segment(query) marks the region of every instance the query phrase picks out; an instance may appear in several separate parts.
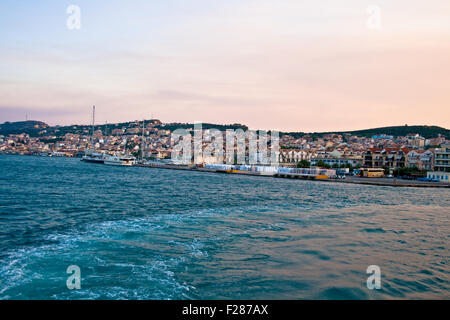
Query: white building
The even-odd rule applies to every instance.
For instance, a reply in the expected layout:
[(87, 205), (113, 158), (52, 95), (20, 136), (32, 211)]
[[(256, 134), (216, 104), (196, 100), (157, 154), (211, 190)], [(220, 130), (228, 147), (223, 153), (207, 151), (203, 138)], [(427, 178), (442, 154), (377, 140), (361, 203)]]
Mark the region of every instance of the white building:
[(282, 149), (279, 154), (279, 162), (283, 164), (289, 163), (293, 163), (295, 164), (303, 160), (311, 161), (313, 157), (317, 156), (317, 154), (313, 152), (303, 150), (293, 149)]
[(431, 150), (411, 150), (407, 155), (407, 167), (409, 168), (413, 168), (415, 167), (420, 170), (433, 170), (433, 166), (434, 154)]
[(443, 145), (441, 148), (436, 150), (435, 153), (435, 158), (434, 169), (435, 171), (450, 172), (450, 145)]
[(430, 171), (428, 172), (427, 173), (427, 178), (430, 179), (440, 181), (438, 182), (450, 183), (450, 172), (434, 171)]
[(325, 152), (320, 154), (315, 158), (311, 160), (311, 165), (314, 166), (320, 161), (321, 161), (328, 165), (332, 167), (335, 166), (350, 165), (353, 167), (361, 166), (363, 161), (362, 156), (353, 154), (349, 154), (343, 153), (336, 150), (330, 152)]

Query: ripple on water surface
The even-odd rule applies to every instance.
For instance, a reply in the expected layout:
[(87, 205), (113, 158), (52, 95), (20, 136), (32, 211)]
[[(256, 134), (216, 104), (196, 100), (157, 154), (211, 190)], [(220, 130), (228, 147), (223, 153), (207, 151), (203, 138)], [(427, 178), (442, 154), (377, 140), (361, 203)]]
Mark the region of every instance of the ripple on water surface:
[[(4, 176), (0, 180), (0, 298), (32, 299), (293, 299), (450, 298), (448, 253), (450, 201), (447, 190), (381, 187), (313, 182), (138, 168), (119, 168), (86, 164), (74, 159), (59, 159), (0, 156), (0, 167)], [(374, 264), (380, 266), (382, 274), (382, 289), (373, 291), (366, 288), (366, 267)], [(69, 265), (79, 265), (82, 273), (81, 290), (68, 291), (66, 270)]]

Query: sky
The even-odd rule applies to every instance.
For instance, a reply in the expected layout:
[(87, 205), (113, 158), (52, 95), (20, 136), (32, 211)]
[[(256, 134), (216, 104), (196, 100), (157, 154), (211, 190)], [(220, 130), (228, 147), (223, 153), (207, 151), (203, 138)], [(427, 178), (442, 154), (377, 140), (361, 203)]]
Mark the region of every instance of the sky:
[[(74, 0), (70, 1), (2, 0), (0, 4), (0, 121), (40, 120), (53, 125), (86, 124), (91, 122), (91, 108), (96, 105), (96, 123), (109, 123), (156, 118), (166, 122), (242, 123), (253, 129), (270, 129), (307, 132), (360, 129), (394, 125), (437, 125), (450, 128), (450, 0), (370, 0), (157, 0)], [(71, 15), (66, 9), (71, 5), (80, 7), (80, 29), (69, 29), (66, 24)]]

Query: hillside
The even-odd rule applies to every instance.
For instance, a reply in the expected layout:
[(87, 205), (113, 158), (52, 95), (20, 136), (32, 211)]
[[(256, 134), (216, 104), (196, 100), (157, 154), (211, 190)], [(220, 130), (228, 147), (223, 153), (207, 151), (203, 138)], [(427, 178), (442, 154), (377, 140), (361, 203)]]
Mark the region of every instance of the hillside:
[(410, 126), (406, 125), (404, 126), (396, 126), (376, 128), (346, 132), (342, 133), (349, 133), (360, 136), (369, 137), (379, 134), (383, 134), (395, 136), (405, 136), (410, 133), (413, 134), (419, 134), (426, 138), (431, 138), (436, 137), (440, 134), (450, 140), (450, 130), (441, 127), (435, 126), (426, 126), (420, 125)]
[[(211, 129), (213, 128), (222, 131), (229, 129), (235, 130), (240, 129), (244, 130), (244, 131), (248, 130), (248, 127), (244, 125), (238, 124), (225, 124), (227, 125), (222, 124), (202, 123), (202, 128), (205, 129)], [(185, 129), (190, 128), (194, 128), (194, 124), (186, 123), (170, 123), (163, 125), (157, 127), (161, 128), (173, 131), (173, 130), (181, 128)]]
[(21, 121), (19, 122), (6, 122), (0, 125), (0, 135), (16, 134), (27, 133), (31, 135), (35, 135), (39, 132), (50, 127), (46, 123), (39, 121)]
[(382, 134), (396, 136), (405, 136), (408, 134), (419, 134), (426, 138), (431, 138), (436, 137), (440, 134), (450, 140), (450, 130), (441, 127), (435, 126), (416, 125), (412, 126), (404, 125), (406, 126), (396, 126), (384, 127), (368, 129), (349, 131), (320, 132), (309, 133), (299, 132), (289, 132), (283, 133), (297, 137), (301, 137), (305, 135), (321, 136), (327, 134), (348, 134), (355, 135), (363, 137), (370, 137)]
[[(24, 133), (28, 134), (32, 137), (36, 137), (44, 135), (53, 135), (59, 137), (63, 136), (67, 133), (84, 134), (90, 134), (92, 129), (91, 125), (50, 126), (40, 121), (24, 121), (20, 122), (6, 122), (0, 125), (0, 135), (19, 134)], [(124, 123), (106, 124), (99, 124), (95, 126), (95, 130), (100, 130), (104, 133), (109, 133), (116, 129), (124, 129), (137, 126), (135, 122), (122, 122)], [(221, 124), (203, 123), (201, 128), (206, 129), (215, 128), (222, 131), (229, 129), (243, 129), (245, 132), (249, 127), (239, 124)], [(188, 123), (168, 123), (166, 124), (159, 124), (154, 127), (161, 129), (172, 130), (179, 129), (194, 128), (194, 124)], [(146, 125), (147, 123), (155, 121), (159, 123), (159, 120), (153, 119), (155, 120), (145, 120)], [(141, 121), (139, 125), (143, 124)]]
[[(369, 137), (382, 134), (396, 136), (405, 136), (410, 133), (415, 134), (417, 133), (426, 138), (431, 138), (436, 137), (440, 134), (450, 140), (450, 130), (436, 126), (428, 126), (420, 125), (406, 126), (393, 126), (351, 131), (319, 132), (310, 133), (300, 132), (283, 132), (280, 134), (287, 134), (298, 138), (306, 135), (310, 135), (319, 137), (328, 134), (350, 134), (365, 137)], [(19, 122), (6, 122), (0, 125), (0, 135), (27, 133), (31, 136), (37, 137), (41, 131), (45, 130), (45, 135), (63, 136), (67, 133), (89, 134), (91, 131), (91, 126), (87, 125), (57, 126), (50, 127), (46, 123), (39, 121), (23, 121)], [(228, 129), (239, 129), (248, 130), (247, 126), (239, 124), (227, 124), (229, 125), (219, 124), (206, 123), (202, 124), (203, 129), (215, 128), (222, 131)], [(135, 122), (125, 122), (123, 123), (95, 125), (96, 128), (108, 133), (117, 128), (126, 128), (131, 126), (135, 126)], [(168, 123), (155, 126), (161, 129), (167, 129), (172, 131), (178, 128), (193, 128), (195, 124), (187, 123)], [(146, 120), (146, 124), (150, 121), (160, 121), (158, 120)]]

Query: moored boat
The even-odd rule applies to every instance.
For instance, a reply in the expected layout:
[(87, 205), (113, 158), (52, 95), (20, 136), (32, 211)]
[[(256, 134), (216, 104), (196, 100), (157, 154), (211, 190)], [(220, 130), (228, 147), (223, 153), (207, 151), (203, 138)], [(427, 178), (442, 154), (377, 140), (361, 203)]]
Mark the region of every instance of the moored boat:
[(96, 163), (103, 164), (106, 157), (104, 154), (96, 153), (90, 152), (92, 153), (86, 153), (86, 155), (82, 157), (81, 161), (92, 163)]
[(133, 156), (127, 155), (109, 155), (104, 158), (104, 164), (108, 165), (125, 166), (131, 166), (135, 164), (136, 160), (137, 159)]

